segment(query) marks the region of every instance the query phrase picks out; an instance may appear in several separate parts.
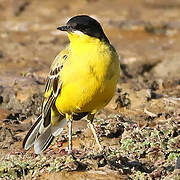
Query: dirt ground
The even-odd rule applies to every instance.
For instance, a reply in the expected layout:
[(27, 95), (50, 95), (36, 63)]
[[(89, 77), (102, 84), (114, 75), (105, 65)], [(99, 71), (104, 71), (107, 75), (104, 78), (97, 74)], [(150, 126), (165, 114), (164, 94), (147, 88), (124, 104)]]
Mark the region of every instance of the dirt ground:
[[(66, 1), (58, 0), (17, 0), (0, 0), (0, 127), (0, 179), (42, 179), (90, 180), (145, 179), (179, 179), (180, 175), (180, 0), (138, 0), (134, 1), (130, 0), (70, 0)], [(97, 19), (102, 25), (109, 39), (116, 49), (120, 57), (122, 71), (115, 96), (109, 104), (97, 114), (94, 123), (102, 144), (105, 149), (104, 154), (100, 154), (85, 119), (73, 122), (73, 151), (78, 161), (67, 162), (67, 128), (63, 131), (62, 135), (56, 138), (48, 149), (41, 155), (35, 155), (32, 150), (25, 152), (22, 148), (22, 141), (28, 130), (39, 114), (46, 77), (51, 63), (54, 58), (61, 49), (69, 43), (66, 35), (56, 30), (58, 26), (63, 25), (71, 17), (80, 14), (87, 14)]]

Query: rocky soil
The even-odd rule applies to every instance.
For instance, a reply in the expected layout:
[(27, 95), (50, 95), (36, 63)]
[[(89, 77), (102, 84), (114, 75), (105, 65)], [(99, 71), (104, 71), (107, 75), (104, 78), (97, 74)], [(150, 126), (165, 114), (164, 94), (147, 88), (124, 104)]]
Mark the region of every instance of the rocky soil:
[[(180, 170), (180, 1), (158, 0), (140, 0), (136, 1), (128, 0), (76, 0), (63, 1), (59, 0), (48, 1), (38, 0), (0, 0), (0, 7), (0, 123), (0, 179), (52, 179), (87, 180), (92, 179), (96, 180), (135, 179), (179, 179)], [(78, 14), (88, 14), (100, 21), (107, 35), (119, 54), (122, 72), (117, 89), (116, 94), (108, 106), (98, 113), (94, 122), (98, 134), (106, 152), (101, 155), (84, 118), (73, 123), (73, 151), (77, 160), (73, 162), (67, 162), (67, 128), (63, 131), (62, 135), (56, 138), (48, 149), (41, 155), (35, 155), (32, 150), (25, 152), (22, 148), (22, 141), (28, 130), (39, 114), (46, 77), (52, 60), (62, 48), (68, 44), (68, 40), (65, 34), (55, 30), (59, 25), (63, 25), (69, 18)]]

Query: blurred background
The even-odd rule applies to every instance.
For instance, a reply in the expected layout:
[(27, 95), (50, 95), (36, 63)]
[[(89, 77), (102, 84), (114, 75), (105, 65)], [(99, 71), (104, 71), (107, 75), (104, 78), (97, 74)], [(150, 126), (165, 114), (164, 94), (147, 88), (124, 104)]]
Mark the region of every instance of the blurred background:
[[(180, 30), (180, 0), (110, 0), (27, 0), (0, 0), (0, 154), (1, 159), (12, 162), (8, 159), (4, 159), (6, 154), (14, 152), (22, 152), (21, 143), (25, 134), (40, 112), (43, 91), (47, 75), (51, 64), (54, 58), (68, 42), (66, 34), (56, 30), (57, 27), (66, 23), (68, 19), (75, 15), (86, 14), (95, 18), (100, 22), (111, 43), (116, 49), (120, 57), (121, 66), (122, 72), (117, 89), (116, 95), (108, 106), (96, 116), (102, 120), (100, 124), (95, 123), (106, 147), (114, 147), (122, 156), (130, 159), (120, 159), (120, 163), (138, 159), (140, 169), (132, 170), (134, 166), (127, 163), (123, 166), (118, 166), (118, 171), (112, 171), (112, 168), (103, 170), (107, 173), (107, 178), (115, 179), (120, 178), (122, 174), (132, 178), (139, 177), (163, 178), (167, 176), (172, 177), (176, 166), (175, 161), (180, 147), (178, 138), (180, 133), (178, 122), (180, 118)], [(121, 145), (127, 143), (127, 137), (132, 139), (137, 127), (146, 131), (138, 131), (140, 137), (144, 137), (148, 136), (149, 141), (159, 142), (158, 137), (140, 133), (150, 133), (153, 128), (161, 126), (158, 131), (162, 136), (161, 138), (166, 140), (165, 147), (160, 143), (155, 145), (160, 149), (153, 149), (154, 146), (148, 145), (151, 150), (148, 151), (146, 146), (136, 146), (140, 139), (131, 144), (130, 150)], [(86, 128), (86, 124), (83, 120), (74, 123), (74, 132), (76, 133), (79, 129), (87, 134), (85, 138), (80, 134), (78, 139), (74, 138), (75, 149), (81, 148), (79, 139), (83, 139), (85, 146), (92, 150), (91, 134)], [(4, 174), (6, 169), (8, 178), (9, 169), (5, 166), (1, 166), (0, 175)], [(142, 163), (146, 163), (153, 168), (141, 169), (145, 168)], [(123, 123), (131, 122), (131, 126), (126, 127)], [(110, 117), (120, 117), (112, 122)], [(163, 129), (169, 133), (162, 135)], [(91, 173), (85, 175), (94, 178)], [(11, 170), (15, 167), (8, 164)], [(18, 176), (15, 168), (14, 176)], [(139, 154), (135, 154), (141, 150), (144, 151)], [(171, 166), (171, 172), (167, 167)], [(105, 124), (113, 125), (107, 127)], [(143, 143), (147, 140), (143, 138)], [(29, 161), (24, 158), (24, 162)], [(21, 178), (23, 173), (19, 173)], [(67, 144), (61, 147), (63, 149)]]

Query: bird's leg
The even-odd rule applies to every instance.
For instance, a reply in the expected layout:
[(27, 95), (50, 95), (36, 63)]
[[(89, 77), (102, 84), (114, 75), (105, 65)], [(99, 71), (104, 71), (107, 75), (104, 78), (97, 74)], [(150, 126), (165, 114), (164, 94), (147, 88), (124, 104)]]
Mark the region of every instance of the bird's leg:
[(73, 116), (71, 115), (66, 115), (67, 122), (68, 126), (68, 155), (66, 159), (66, 164), (68, 164), (72, 162), (76, 162), (76, 158), (74, 156), (72, 152), (72, 126)]
[(88, 126), (90, 127), (96, 141), (96, 142), (98, 145), (100, 152), (104, 151), (103, 150), (103, 149), (99, 141), (98, 137), (94, 128), (93, 122), (94, 116), (94, 114), (90, 114), (87, 116)]
[(67, 122), (68, 126), (68, 153), (69, 155), (72, 154), (72, 115), (66, 115)]

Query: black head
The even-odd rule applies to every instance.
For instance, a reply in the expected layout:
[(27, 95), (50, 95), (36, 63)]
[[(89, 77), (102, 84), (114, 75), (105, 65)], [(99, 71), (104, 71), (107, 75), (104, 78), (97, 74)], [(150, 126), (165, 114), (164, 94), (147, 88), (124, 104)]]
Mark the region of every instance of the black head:
[(66, 26), (62, 26), (57, 28), (58, 30), (70, 32), (79, 31), (83, 33), (92, 37), (99, 38), (101, 40), (105, 40), (103, 41), (109, 42), (109, 41), (104, 33), (102, 28), (100, 24), (94, 19), (86, 15), (81, 15), (73, 17), (67, 22)]

